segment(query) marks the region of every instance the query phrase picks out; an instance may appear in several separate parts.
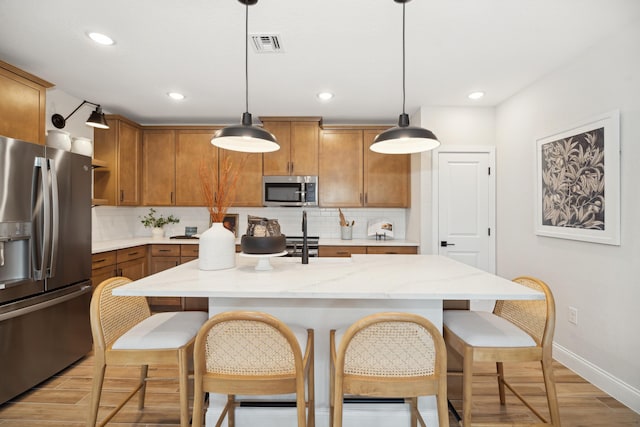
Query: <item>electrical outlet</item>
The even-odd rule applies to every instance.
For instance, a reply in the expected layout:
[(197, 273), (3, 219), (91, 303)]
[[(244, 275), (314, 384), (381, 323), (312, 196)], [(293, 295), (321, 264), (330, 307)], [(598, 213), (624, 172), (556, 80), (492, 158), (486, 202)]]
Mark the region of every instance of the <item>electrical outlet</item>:
[(569, 306), (568, 311), (568, 321), (573, 324), (576, 325), (578, 324), (578, 309), (574, 307)]

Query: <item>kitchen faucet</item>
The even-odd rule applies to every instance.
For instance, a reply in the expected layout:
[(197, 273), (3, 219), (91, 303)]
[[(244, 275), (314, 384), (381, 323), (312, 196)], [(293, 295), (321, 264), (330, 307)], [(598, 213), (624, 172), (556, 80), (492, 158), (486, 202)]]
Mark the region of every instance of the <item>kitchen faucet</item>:
[(307, 236), (307, 215), (306, 211), (303, 210), (302, 221), (303, 242), (302, 249), (302, 264), (308, 264), (309, 262), (309, 252)]

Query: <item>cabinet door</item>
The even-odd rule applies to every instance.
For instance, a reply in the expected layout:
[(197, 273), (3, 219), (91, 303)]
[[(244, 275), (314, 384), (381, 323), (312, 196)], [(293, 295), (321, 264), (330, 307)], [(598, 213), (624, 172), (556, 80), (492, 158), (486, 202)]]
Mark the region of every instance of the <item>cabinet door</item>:
[(149, 270), (150, 274), (154, 274), (177, 266), (180, 264), (180, 257), (174, 257), (168, 256), (170, 257), (151, 257), (150, 260)]
[(92, 286), (95, 289), (103, 281), (113, 277), (117, 276), (118, 272), (115, 264), (111, 265), (93, 269), (92, 270), (91, 276)]
[[(178, 311), (182, 310), (183, 302), (183, 297), (147, 297), (148, 303), (152, 312), (171, 311)], [(174, 267), (180, 264), (180, 258), (173, 256), (151, 256), (149, 268), (151, 275)], [(166, 245), (169, 246), (177, 246), (179, 251), (179, 245)], [(160, 245), (152, 245), (155, 246), (162, 246)]]
[(116, 167), (117, 167), (119, 194), (117, 194), (117, 205), (128, 206), (136, 206), (140, 205), (141, 195), (141, 184), (142, 150), (141, 133), (139, 129), (122, 121), (118, 121), (117, 150), (118, 159)]
[(319, 122), (315, 121), (311, 122), (297, 122), (293, 121), (291, 125), (291, 175), (318, 175), (319, 133)]
[(374, 152), (369, 149), (376, 135), (384, 130), (379, 130), (367, 130), (363, 131), (364, 143), (364, 188), (365, 194), (364, 205), (368, 207), (408, 207), (410, 195), (410, 154), (382, 154)]
[(290, 155), (291, 145), (291, 122), (285, 121), (263, 121), (264, 129), (274, 135), (281, 148), (277, 151), (263, 154), (263, 175), (268, 176), (274, 176), (290, 175), (291, 163)]
[[(257, 207), (262, 206), (262, 154), (258, 153), (246, 153), (220, 149), (219, 152), (219, 165), (223, 165), (226, 158), (230, 158), (232, 169), (238, 170), (238, 178), (236, 184), (236, 191), (234, 201), (230, 206)], [(222, 191), (219, 187), (218, 194)], [(222, 186), (222, 178), (220, 182)]]
[(147, 275), (147, 267), (146, 258), (140, 258), (120, 263), (119, 262), (117, 266), (118, 270), (118, 275), (121, 276), (126, 277), (132, 280), (137, 280), (142, 278)]
[(218, 148), (211, 144), (211, 140), (216, 130), (180, 130), (177, 132), (176, 151), (176, 163), (175, 204), (179, 206), (206, 206), (203, 196), (200, 169), (203, 165), (211, 168), (212, 172), (217, 176), (218, 166)]
[(143, 136), (143, 204), (149, 206), (166, 206), (175, 204), (175, 155), (176, 151), (175, 142), (175, 131), (171, 130), (145, 130)]
[(319, 204), (323, 207), (360, 207), (363, 202), (363, 139), (361, 130), (322, 130), (321, 135), (319, 153)]
[[(14, 68), (0, 61), (0, 135), (44, 145), (45, 141), (45, 124), (46, 90), (42, 85), (14, 73)], [(11, 69), (5, 69), (4, 66)]]

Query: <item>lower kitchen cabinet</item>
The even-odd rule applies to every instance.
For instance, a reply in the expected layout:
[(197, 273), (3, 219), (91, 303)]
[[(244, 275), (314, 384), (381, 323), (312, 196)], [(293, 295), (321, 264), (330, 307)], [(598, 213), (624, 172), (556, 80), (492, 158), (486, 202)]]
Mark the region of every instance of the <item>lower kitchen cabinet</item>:
[(92, 255), (92, 284), (94, 288), (103, 281), (112, 277), (121, 276), (134, 280), (141, 279), (147, 275), (147, 250), (145, 245), (98, 253)]
[[(149, 274), (153, 274), (177, 266), (177, 265), (197, 259), (199, 247), (198, 245), (163, 244), (152, 244), (150, 248), (149, 264), (150, 268)], [(172, 311), (189, 310), (208, 311), (208, 298), (202, 298), (162, 297), (147, 297), (152, 311), (156, 312), (161, 311)]]
[(319, 257), (349, 257), (353, 254), (417, 254), (417, 246), (344, 246), (341, 245), (337, 246), (319, 246)]

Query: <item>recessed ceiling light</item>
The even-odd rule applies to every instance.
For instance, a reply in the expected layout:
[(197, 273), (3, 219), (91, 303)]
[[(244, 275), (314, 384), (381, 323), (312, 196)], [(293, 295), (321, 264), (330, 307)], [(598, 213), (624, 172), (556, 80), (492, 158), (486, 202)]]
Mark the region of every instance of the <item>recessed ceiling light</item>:
[(107, 46), (115, 44), (114, 40), (107, 36), (103, 34), (95, 32), (90, 32), (86, 35), (90, 38), (95, 42), (99, 44)]
[(485, 93), (481, 91), (477, 91), (470, 93), (468, 96), (468, 98), (473, 100), (477, 100), (483, 97)]
[(182, 94), (177, 92), (170, 92), (166, 95), (175, 100), (181, 100), (185, 99), (185, 95)]
[(322, 101), (328, 101), (334, 97), (334, 94), (329, 92), (321, 92), (317, 94), (317, 97)]

